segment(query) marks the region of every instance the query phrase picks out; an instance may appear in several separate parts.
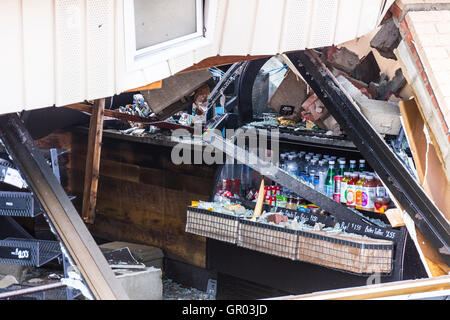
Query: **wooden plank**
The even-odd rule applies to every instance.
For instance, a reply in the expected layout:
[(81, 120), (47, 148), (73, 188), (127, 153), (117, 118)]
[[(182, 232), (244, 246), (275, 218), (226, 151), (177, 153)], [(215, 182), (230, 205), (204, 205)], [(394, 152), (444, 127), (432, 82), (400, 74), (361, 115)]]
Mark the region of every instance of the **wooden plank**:
[(102, 136), (105, 105), (105, 99), (95, 100), (95, 103), (91, 117), (89, 133), (88, 146), (86, 161), (85, 178), (84, 183), (83, 202), (82, 215), (83, 219), (86, 223), (93, 224), (95, 219), (95, 210), (97, 195), (97, 191), (99, 175), (101, 150)]
[[(450, 197), (450, 184), (446, 178), (445, 172), (435, 147), (436, 143), (428, 143), (424, 132), (426, 125), (415, 99), (405, 101), (401, 101), (399, 105), (402, 116), (404, 127), (410, 146), (419, 180), (426, 193), (435, 203), (448, 220), (450, 220), (450, 203), (448, 200)], [(433, 276), (438, 276), (449, 272), (450, 268), (442, 259), (426, 238), (416, 229), (418, 243), (425, 258), (428, 266)]]
[(80, 272), (95, 299), (103, 299), (110, 300), (129, 299), (119, 282), (114, 275), (106, 260), (62, 187), (59, 183), (42, 155), (34, 143), (31, 137), (16, 114), (11, 114), (0, 117), (0, 132), (2, 140), (15, 160), (16, 164), (40, 202), (55, 230)]
[(160, 80), (151, 83), (145, 86), (143, 86), (133, 89), (125, 91), (126, 92), (135, 92), (144, 90), (148, 90), (161, 89), (162, 87), (162, 80)]
[(274, 300), (356, 300), (373, 299), (415, 294), (430, 292), (437, 292), (443, 290), (450, 290), (450, 276), (443, 276), (437, 278), (413, 280), (399, 281), (353, 288), (347, 288), (339, 290), (333, 290), (303, 295), (282, 297), (271, 299)]

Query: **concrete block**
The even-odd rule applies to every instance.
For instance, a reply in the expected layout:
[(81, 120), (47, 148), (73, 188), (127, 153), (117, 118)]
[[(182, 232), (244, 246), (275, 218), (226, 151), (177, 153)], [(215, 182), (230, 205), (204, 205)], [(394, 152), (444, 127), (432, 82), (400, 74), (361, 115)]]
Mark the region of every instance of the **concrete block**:
[(151, 246), (138, 244), (127, 242), (116, 241), (103, 244), (99, 246), (103, 252), (117, 250), (126, 247), (128, 247), (131, 253), (137, 261), (142, 263), (149, 267), (151, 266), (162, 269), (163, 265), (163, 260), (164, 256), (163, 251), (159, 248)]
[(11, 275), (8, 275), (4, 277), (0, 280), (0, 289), (4, 289), (13, 284), (17, 284), (19, 283), (15, 277)]
[(8, 275), (12, 276), (17, 279), (17, 281), (21, 282), (24, 280), (27, 273), (28, 267), (24, 266), (17, 265), (1, 264), (0, 265), (0, 275)]
[(401, 113), (397, 103), (370, 99), (362, 93), (355, 87), (343, 76), (339, 76), (337, 79), (345, 90), (353, 99), (359, 107), (361, 112), (367, 119), (378, 133), (383, 135), (387, 134), (392, 135), (398, 135), (402, 126), (401, 121)]
[(116, 277), (119, 281), (131, 300), (162, 300), (162, 273), (161, 269), (150, 267), (144, 270), (137, 270), (123, 269), (115, 270)]

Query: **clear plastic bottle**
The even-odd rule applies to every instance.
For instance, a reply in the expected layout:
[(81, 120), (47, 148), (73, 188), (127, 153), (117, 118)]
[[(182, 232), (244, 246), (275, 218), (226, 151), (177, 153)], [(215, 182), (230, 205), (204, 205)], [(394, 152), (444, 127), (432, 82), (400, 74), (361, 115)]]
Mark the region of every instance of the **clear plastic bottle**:
[(365, 165), (366, 161), (364, 159), (360, 159), (362, 160), (359, 160), (359, 172), (364, 172), (365, 170)]
[(328, 171), (327, 160), (324, 159), (319, 162), (318, 170), (319, 182), (319, 183), (316, 190), (324, 194), (325, 194), (325, 183)]
[(308, 173), (309, 168), (309, 164), (311, 160), (311, 155), (306, 155), (305, 158), (305, 160), (302, 168), (300, 168), (300, 177), (305, 181), (307, 181), (309, 172)]
[(295, 160), (296, 156), (291, 154), (289, 156), (288, 154), (288, 159), (286, 162), (286, 171), (292, 175), (296, 176), (298, 172), (298, 165), (296, 161)]
[(318, 164), (318, 160), (317, 158), (313, 158), (310, 162), (310, 163), (308, 167), (308, 174), (307, 178), (309, 183), (314, 184), (314, 181), (317, 169), (318, 169), (317, 162)]
[(356, 164), (356, 160), (350, 160), (349, 168), (349, 172), (353, 172), (357, 171)]

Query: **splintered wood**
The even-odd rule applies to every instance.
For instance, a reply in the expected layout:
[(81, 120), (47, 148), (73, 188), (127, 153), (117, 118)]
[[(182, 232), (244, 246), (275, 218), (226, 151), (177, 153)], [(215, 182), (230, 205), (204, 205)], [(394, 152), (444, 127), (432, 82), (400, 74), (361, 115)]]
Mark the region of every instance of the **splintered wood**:
[(306, 232), (300, 232), (298, 244), (298, 260), (312, 263), (328, 267), (361, 274), (382, 273), (390, 273), (392, 268), (393, 244), (391, 241), (365, 238), (339, 234), (327, 234), (321, 231), (310, 231)]
[(238, 221), (234, 216), (227, 217), (223, 214), (219, 215), (215, 213), (208, 214), (206, 210), (202, 210), (191, 208), (189, 208), (187, 212), (186, 227), (186, 232), (234, 244), (236, 243), (238, 228)]
[(287, 232), (281, 228), (272, 228), (268, 225), (266, 229), (254, 224), (240, 223), (239, 226), (237, 246), (238, 246), (261, 252), (286, 258), (296, 261), (297, 236), (296, 232)]

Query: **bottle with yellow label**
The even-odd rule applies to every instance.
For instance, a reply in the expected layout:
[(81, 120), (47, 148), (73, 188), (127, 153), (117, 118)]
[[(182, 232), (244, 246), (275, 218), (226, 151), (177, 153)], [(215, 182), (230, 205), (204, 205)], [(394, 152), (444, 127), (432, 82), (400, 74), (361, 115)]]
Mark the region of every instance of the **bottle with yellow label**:
[(351, 172), (344, 172), (344, 176), (341, 182), (341, 195), (340, 200), (342, 204), (347, 204), (347, 184), (350, 179)]
[(362, 209), (362, 200), (363, 186), (365, 182), (365, 176), (364, 174), (360, 174), (358, 182), (356, 184), (356, 190), (355, 205), (356, 209)]

